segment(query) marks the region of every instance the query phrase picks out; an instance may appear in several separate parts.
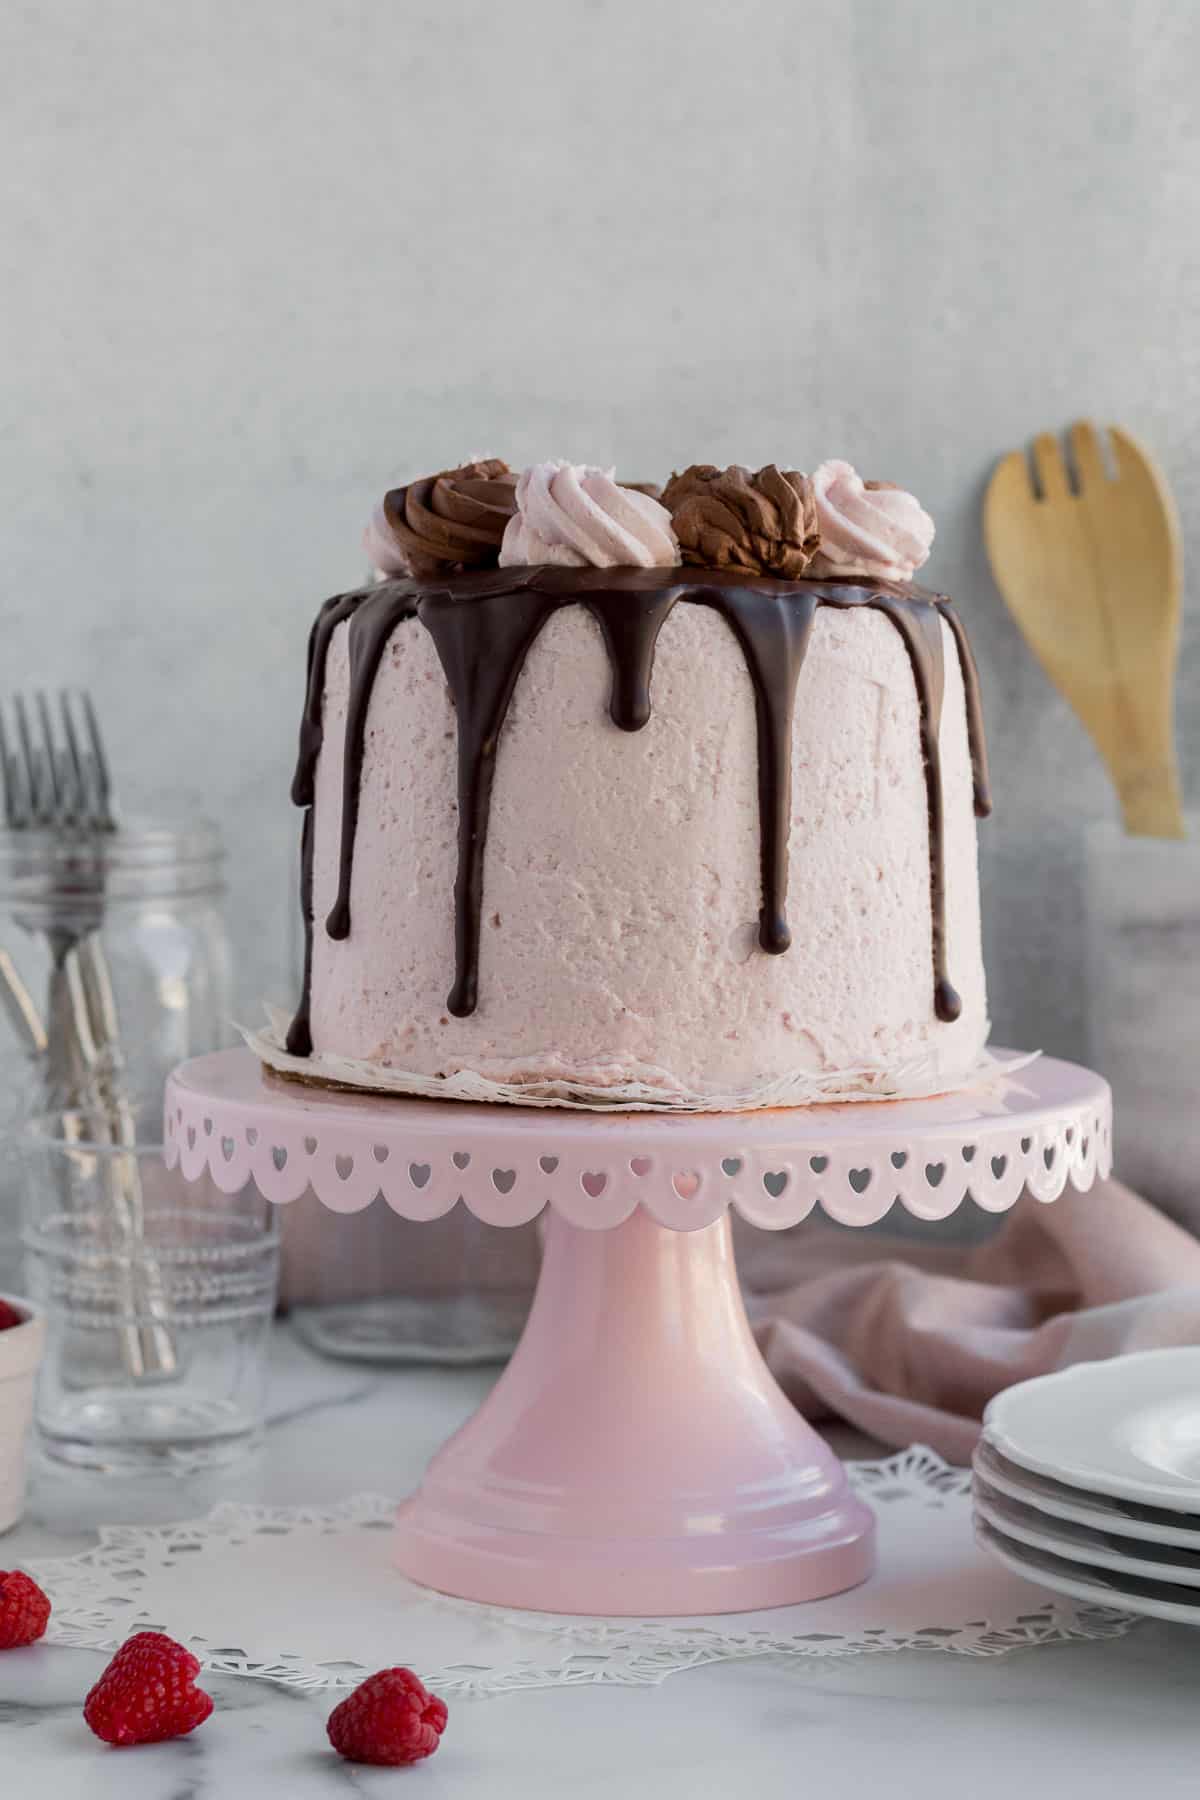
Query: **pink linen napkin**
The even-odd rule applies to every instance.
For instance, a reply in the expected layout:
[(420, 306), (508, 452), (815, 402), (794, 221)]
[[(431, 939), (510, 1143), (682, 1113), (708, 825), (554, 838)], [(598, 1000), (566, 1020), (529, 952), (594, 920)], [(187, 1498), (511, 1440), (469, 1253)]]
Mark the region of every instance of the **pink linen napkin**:
[(1083, 1195), (1069, 1189), (1050, 1206), (1023, 1195), (997, 1236), (981, 1246), (927, 1246), (811, 1224), (786, 1233), (740, 1232), (737, 1256), (758, 1341), (776, 1378), (808, 1417), (838, 1416), (892, 1447), (923, 1441), (954, 1462), (967, 1463), (977, 1440), (982, 1409), (994, 1394), (1016, 1382), (1078, 1362), (1154, 1347), (1200, 1342), (1200, 1243), (1124, 1185), (1110, 1179)]

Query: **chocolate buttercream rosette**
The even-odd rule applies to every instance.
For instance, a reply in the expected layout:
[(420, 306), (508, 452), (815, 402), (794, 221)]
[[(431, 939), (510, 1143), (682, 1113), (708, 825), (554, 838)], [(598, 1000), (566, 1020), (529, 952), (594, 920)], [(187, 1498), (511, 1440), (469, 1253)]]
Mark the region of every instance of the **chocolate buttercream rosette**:
[(515, 510), (516, 476), (501, 459), (484, 459), (414, 481), (390, 491), (384, 496), (383, 513), (386, 526), (413, 577), (425, 578), (482, 567), (495, 566), (504, 531)]
[(754, 471), (737, 464), (723, 469), (699, 463), (672, 477), (660, 498), (669, 511), (685, 563), (796, 579), (806, 572), (819, 546), (817, 507), (812, 485), (807, 475), (769, 465)]

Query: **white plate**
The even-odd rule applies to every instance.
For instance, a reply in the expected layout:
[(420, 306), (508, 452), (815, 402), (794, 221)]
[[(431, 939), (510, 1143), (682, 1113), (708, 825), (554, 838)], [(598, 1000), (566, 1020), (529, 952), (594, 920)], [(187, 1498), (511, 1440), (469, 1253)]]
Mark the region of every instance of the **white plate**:
[[(1050, 1518), (993, 1490), (977, 1474), (973, 1494), (976, 1515), (1007, 1536), (1023, 1544), (1077, 1562), (1081, 1561), (1121, 1576), (1128, 1575), (1200, 1589), (1200, 1553), (1171, 1546), (1143, 1544)], [(1200, 1606), (1200, 1591), (1196, 1593), (1196, 1603)]]
[(1200, 1513), (1200, 1346), (1141, 1352), (1100, 1362), (1082, 1364), (1020, 1384), (995, 1397), (984, 1415), (988, 1440), (1008, 1461), (1067, 1485), (1176, 1512)]
[(1113, 1610), (1165, 1619), (1172, 1622), (1200, 1626), (1200, 1597), (1187, 1589), (1169, 1583), (1117, 1576), (1086, 1564), (1079, 1563), (1021, 1544), (1000, 1532), (981, 1518), (975, 1519), (978, 1543), (1010, 1570), (1035, 1585)]
[(996, 1492), (1032, 1508), (1056, 1522), (1066, 1522), (1146, 1543), (1200, 1550), (1200, 1516), (1171, 1512), (1072, 1488), (1008, 1462), (985, 1437), (978, 1445), (973, 1460), (974, 1469)]

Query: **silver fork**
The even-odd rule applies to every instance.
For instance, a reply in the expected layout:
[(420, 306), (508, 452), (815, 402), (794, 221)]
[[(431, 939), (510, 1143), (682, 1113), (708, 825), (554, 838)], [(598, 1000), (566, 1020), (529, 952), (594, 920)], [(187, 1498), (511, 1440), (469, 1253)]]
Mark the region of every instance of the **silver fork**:
[(24, 693), (15, 694), (12, 703), (15, 745), (0, 709), (0, 754), (3, 758), (5, 820), (10, 829), (78, 827), (89, 831), (110, 832), (116, 829), (109, 768), (93, 703), (87, 691), (61, 690), (58, 698), (62, 743), (57, 742), (49, 699), (43, 690), (35, 695), (36, 726)]
[[(0, 763), (3, 775), (5, 824), (12, 832), (50, 832), (71, 846), (61, 904), (45, 929), (59, 982), (52, 981), (45, 1036), (48, 1062), (47, 1084), (52, 1094), (78, 1106), (106, 1073), (119, 1074), (119, 1046), (115, 1005), (106, 960), (95, 934), (102, 920), (104, 877), (101, 839), (116, 829), (108, 765), (91, 696), (63, 691), (59, 697), (57, 735), (48, 696), (39, 691), (31, 707), (22, 693), (13, 697), (11, 731), (0, 707)], [(21, 1012), (28, 1017), (30, 1008), (18, 995)], [(118, 1066), (106, 1071), (105, 1060)]]
[(44, 1026), (8, 954), (0, 965), (10, 997), (9, 1010), (18, 1028), (24, 1026), (34, 1048), (47, 1051), (49, 1091), (78, 1104), (96, 1082), (100, 1059), (118, 1054), (115, 1006), (106, 961), (94, 934), (102, 918), (103, 870), (95, 839), (116, 829), (107, 761), (90, 695), (59, 694), (60, 742), (56, 735), (50, 705), (44, 692), (37, 693), (32, 709), (22, 693), (13, 697), (11, 731), (0, 706), (0, 773), (3, 777), (5, 823), (11, 832), (48, 831), (75, 840), (77, 853), (67, 866), (70, 877), (70, 915), (46, 929), (55, 968), (64, 978), (50, 994), (49, 1020)]
[[(39, 1033), (45, 1048), (46, 1086), (54, 1104), (69, 1112), (88, 1106), (102, 1121), (108, 1142), (134, 1150), (137, 1126), (125, 1089), (117, 1012), (110, 973), (98, 932), (103, 916), (104, 882), (103, 838), (118, 829), (109, 769), (91, 696), (63, 691), (58, 698), (58, 731), (47, 695), (39, 691), (31, 708), (22, 693), (13, 697), (13, 731), (8, 731), (0, 708), (0, 760), (6, 825), (14, 832), (51, 831), (71, 848), (65, 864), (69, 910), (45, 929), (52, 959), (45, 1027)], [(121, 1329), (121, 1353), (127, 1372), (138, 1378), (171, 1377), (177, 1370), (177, 1356), (167, 1322), (169, 1312), (158, 1265), (143, 1255), (128, 1300), (136, 1322)], [(115, 1219), (127, 1243), (144, 1242), (144, 1203), (136, 1155), (113, 1157), (109, 1189)], [(11, 1009), (30, 1016), (22, 984), (8, 981)]]

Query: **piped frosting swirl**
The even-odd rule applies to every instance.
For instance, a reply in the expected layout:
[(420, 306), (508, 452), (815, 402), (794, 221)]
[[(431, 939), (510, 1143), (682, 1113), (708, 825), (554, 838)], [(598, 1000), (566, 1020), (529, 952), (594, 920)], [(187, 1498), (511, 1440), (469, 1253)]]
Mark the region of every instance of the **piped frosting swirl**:
[(818, 547), (818, 520), (812, 485), (807, 476), (768, 465), (754, 472), (737, 464), (724, 469), (711, 465), (692, 465), (682, 474), (673, 475), (663, 495), (686, 563), (794, 578), (804, 575)]
[(928, 559), (935, 533), (934, 523), (913, 495), (891, 483), (864, 481), (850, 463), (836, 459), (823, 462), (811, 476), (821, 540), (809, 572), (814, 576), (854, 576), (907, 582)]
[(515, 510), (516, 476), (501, 459), (477, 460), (389, 491), (375, 510), (364, 534), (364, 547), (372, 566), (382, 575), (424, 578), (484, 566), (495, 566), (504, 531)]
[(516, 483), (516, 511), (505, 529), (499, 557), (500, 566), (547, 564), (576, 567), (650, 567), (675, 565), (681, 557), (668, 510), (645, 492), (619, 485), (612, 470), (548, 460), (523, 470)]

